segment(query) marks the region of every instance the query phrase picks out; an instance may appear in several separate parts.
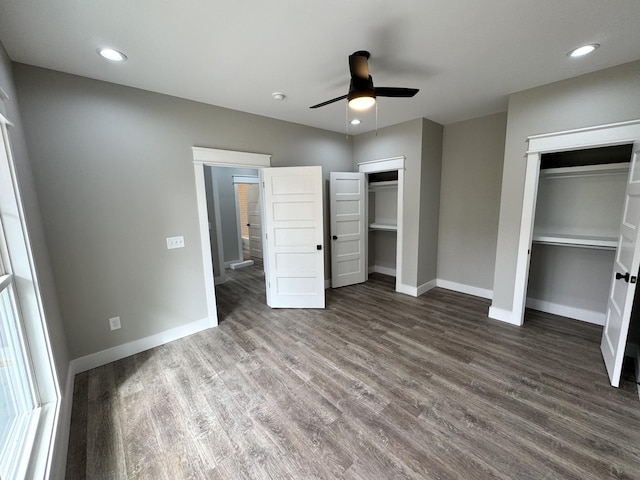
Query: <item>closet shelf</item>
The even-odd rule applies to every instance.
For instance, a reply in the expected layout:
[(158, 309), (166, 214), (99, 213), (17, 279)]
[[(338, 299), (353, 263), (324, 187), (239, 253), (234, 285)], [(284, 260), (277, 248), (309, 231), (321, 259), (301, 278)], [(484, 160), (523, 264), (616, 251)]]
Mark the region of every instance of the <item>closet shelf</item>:
[(369, 183), (369, 191), (375, 191), (379, 189), (388, 188), (397, 188), (398, 184), (398, 180), (390, 180), (392, 181), (387, 181), (373, 182)]
[(395, 231), (397, 231), (397, 225), (392, 224), (376, 223), (372, 223), (370, 224), (369, 225), (369, 229), (372, 230)]
[(601, 164), (581, 166), (540, 169), (540, 177), (556, 178), (567, 177), (576, 177), (596, 175), (604, 175), (625, 174), (629, 171), (630, 163), (628, 162), (620, 162), (622, 163)]
[(576, 247), (615, 250), (617, 247), (617, 237), (609, 236), (601, 236), (553, 233), (534, 233), (532, 241), (536, 243), (551, 245)]

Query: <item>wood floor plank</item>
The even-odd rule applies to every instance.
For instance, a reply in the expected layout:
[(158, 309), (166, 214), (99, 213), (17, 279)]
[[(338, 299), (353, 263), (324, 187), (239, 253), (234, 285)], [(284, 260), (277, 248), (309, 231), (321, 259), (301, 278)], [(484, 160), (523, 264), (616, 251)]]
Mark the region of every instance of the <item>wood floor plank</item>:
[(215, 290), (222, 325), (76, 376), (67, 466), (68, 480), (99, 479), (329, 479), (575, 479), (640, 479), (640, 405), (635, 384), (624, 380), (620, 389), (610, 387), (599, 350), (601, 327), (528, 310), (522, 328), (487, 319), (489, 301), (437, 288), (417, 298), (394, 293), (394, 278), (372, 273), (367, 283), (327, 291), (326, 310), (269, 309), (264, 302), (264, 277), (259, 266), (228, 272), (229, 281)]

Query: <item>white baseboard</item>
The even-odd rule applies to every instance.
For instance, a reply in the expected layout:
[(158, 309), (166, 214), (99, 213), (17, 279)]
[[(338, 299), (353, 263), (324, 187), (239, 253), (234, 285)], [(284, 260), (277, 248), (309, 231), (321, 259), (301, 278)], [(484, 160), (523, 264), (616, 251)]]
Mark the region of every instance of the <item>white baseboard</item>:
[(410, 296), (417, 297), (430, 290), (436, 287), (436, 280), (432, 280), (421, 285), (417, 287), (413, 287), (408, 285), (403, 284), (399, 284), (396, 291)]
[(209, 318), (200, 320), (153, 335), (117, 346), (75, 359), (71, 361), (70, 368), (74, 375), (121, 359), (164, 344), (199, 332), (210, 328)]
[(605, 324), (605, 320), (606, 314), (601, 312), (577, 308), (532, 298), (527, 298), (526, 307), (544, 312), (562, 316), (602, 326)]
[(369, 266), (368, 271), (368, 273), (378, 273), (391, 276), (396, 276), (396, 269), (394, 268), (375, 265), (371, 266)]
[(227, 279), (226, 276), (222, 275), (220, 276), (218, 276), (214, 277), (214, 285), (218, 285), (226, 283)]
[(396, 288), (397, 293), (401, 293), (415, 297), (417, 297), (417, 288), (402, 284), (398, 284)]
[(231, 262), (230, 268), (233, 270), (250, 266), (254, 265), (254, 261), (252, 260), (242, 260), (244, 261), (240, 261), (232, 263)]
[(521, 326), (521, 319), (515, 318), (512, 311), (498, 308), (493, 306), (490, 306), (488, 314), (489, 318), (507, 323), (512, 325)]
[(437, 280), (435, 279), (421, 285), (417, 287), (416, 292), (416, 296), (419, 296), (436, 287), (437, 285)]
[(324, 288), (326, 289), (331, 288), (331, 280), (329, 279), (325, 279), (324, 284)]
[(439, 287), (458, 292), (474, 296), (488, 299), (492, 299), (494, 291), (473, 286), (450, 281), (441, 279), (437, 279), (436, 283), (437, 287)]

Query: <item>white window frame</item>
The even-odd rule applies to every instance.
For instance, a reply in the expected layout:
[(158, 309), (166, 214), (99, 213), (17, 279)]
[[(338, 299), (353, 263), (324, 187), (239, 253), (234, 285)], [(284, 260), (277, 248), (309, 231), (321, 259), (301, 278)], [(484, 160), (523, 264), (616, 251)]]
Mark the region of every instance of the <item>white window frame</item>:
[(2, 262), (6, 272), (12, 275), (14, 300), (22, 321), (22, 329), (29, 359), (37, 405), (29, 427), (23, 433), (25, 439), (20, 452), (14, 452), (14, 471), (11, 478), (19, 479), (49, 479), (53, 457), (54, 442), (60, 409), (61, 395), (56, 373), (30, 240), (14, 162), (11, 150), (8, 128), (10, 124), (6, 118), (0, 114), (0, 213), (4, 234), (3, 243), (0, 247), (3, 254)]

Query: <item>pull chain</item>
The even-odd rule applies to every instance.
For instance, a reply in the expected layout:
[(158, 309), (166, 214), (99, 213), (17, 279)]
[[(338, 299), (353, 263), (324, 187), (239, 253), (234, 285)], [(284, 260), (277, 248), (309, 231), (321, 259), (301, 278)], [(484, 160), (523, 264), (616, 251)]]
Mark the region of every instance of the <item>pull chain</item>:
[(346, 135), (346, 139), (349, 139), (349, 132), (348, 127), (349, 123), (348, 118), (348, 102), (345, 102), (345, 119)]
[(375, 136), (379, 135), (378, 134), (378, 103), (376, 100), (375, 106), (376, 112), (375, 110), (376, 116), (376, 121), (375, 132)]

